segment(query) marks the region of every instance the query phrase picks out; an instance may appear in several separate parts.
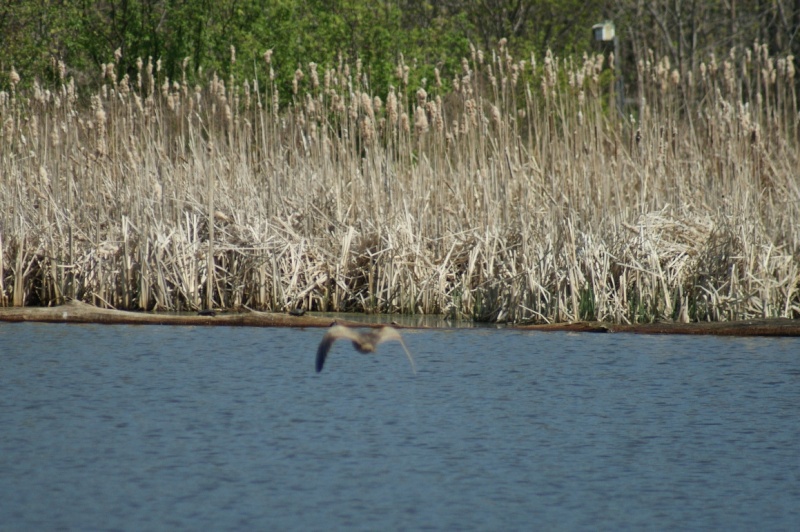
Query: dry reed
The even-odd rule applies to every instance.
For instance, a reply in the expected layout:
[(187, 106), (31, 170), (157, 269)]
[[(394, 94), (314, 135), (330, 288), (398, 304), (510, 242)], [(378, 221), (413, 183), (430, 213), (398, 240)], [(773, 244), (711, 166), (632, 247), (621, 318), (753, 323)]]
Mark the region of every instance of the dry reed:
[(512, 59), (504, 47), (464, 59), (447, 91), (436, 70), (436, 82), (420, 88), (408, 85), (409, 66), (400, 58), (395, 86), (385, 95), (374, 95), (360, 64), (306, 65), (296, 71), (290, 105), (281, 106), (268, 52), (264, 57), (266, 88), (251, 80), (211, 78), (205, 87), (163, 78), (153, 60), (141, 61), (135, 79), (115, 73), (115, 62), (103, 67), (103, 87), (82, 106), (64, 67), (59, 86), (16, 92), (17, 73), (12, 71), (12, 89), (0, 98), (0, 305), (52, 305), (71, 297), (118, 309), (171, 310), (244, 306), (278, 311), (299, 305), (315, 310), (446, 314), (486, 321), (541, 322), (594, 319), (626, 323), (664, 319), (688, 321), (800, 315), (800, 155), (794, 58), (773, 58), (757, 42), (753, 48), (703, 62), (697, 72), (680, 73), (650, 54), (639, 62), (636, 102), (623, 116), (611, 107), (616, 100), (603, 55), (584, 56), (582, 63), (552, 56)]

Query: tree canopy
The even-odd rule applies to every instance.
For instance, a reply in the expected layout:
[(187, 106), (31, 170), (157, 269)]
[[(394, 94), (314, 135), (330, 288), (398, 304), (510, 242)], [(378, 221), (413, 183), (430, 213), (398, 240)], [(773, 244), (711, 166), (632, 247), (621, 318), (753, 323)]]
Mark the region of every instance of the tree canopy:
[[(682, 71), (694, 69), (699, 54), (751, 46), (755, 40), (768, 44), (772, 54), (787, 55), (800, 53), (800, 0), (749, 1), (745, 0), (715, 0), (704, 2), (677, 0), (606, 0), (599, 2), (576, 0), (91, 0), (0, 0), (0, 70), (7, 74), (13, 66), (24, 80), (58, 76), (57, 63), (61, 60), (79, 85), (119, 52), (122, 59), (118, 74), (133, 73), (138, 58), (158, 60), (166, 76), (175, 79), (187, 64), (190, 76), (201, 70), (247, 77), (255, 76), (253, 62), (260, 61), (265, 51), (272, 49), (277, 77), (288, 80), (300, 63), (336, 64), (340, 54), (350, 60), (360, 58), (374, 85), (387, 85), (400, 53), (406, 60), (439, 67), (445, 77), (469, 54), (470, 44), (488, 50), (504, 37), (510, 49), (515, 55), (542, 54), (549, 49), (561, 56), (592, 50), (591, 26), (608, 18), (614, 21), (621, 41), (624, 61), (631, 63), (651, 48), (660, 56), (668, 55)], [(8, 75), (0, 76), (0, 87), (8, 86)]]

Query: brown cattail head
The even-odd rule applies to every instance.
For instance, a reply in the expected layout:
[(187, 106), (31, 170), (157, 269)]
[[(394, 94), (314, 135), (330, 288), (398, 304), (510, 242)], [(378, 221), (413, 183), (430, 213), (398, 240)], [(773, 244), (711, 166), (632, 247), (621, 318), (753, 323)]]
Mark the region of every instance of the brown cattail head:
[(20, 78), (21, 79), (14, 66), (12, 66), (9, 76), (10, 81), (12, 85), (12, 87), (16, 87), (16, 85), (20, 82)]

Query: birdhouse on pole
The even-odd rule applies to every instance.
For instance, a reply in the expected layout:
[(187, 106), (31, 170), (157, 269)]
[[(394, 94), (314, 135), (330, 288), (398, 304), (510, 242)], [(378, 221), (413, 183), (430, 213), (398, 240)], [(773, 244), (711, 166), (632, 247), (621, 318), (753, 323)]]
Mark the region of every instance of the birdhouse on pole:
[[(614, 62), (615, 90), (618, 110), (622, 113), (624, 104), (624, 86), (621, 68), (621, 59), (619, 39), (616, 35), (614, 21), (607, 20), (603, 22), (593, 25), (592, 28), (594, 40), (600, 43), (613, 42)], [(601, 44), (600, 46), (605, 49), (607, 45)]]
[(598, 41), (610, 41), (614, 40), (615, 34), (615, 27), (613, 22), (609, 21), (605, 21), (601, 23), (597, 24), (592, 27), (593, 31), (594, 39)]

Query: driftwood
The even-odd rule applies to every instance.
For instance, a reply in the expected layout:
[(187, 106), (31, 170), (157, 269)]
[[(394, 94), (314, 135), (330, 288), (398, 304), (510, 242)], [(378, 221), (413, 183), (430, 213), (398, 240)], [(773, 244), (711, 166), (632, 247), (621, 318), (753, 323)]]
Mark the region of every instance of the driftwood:
[[(54, 307), (20, 307), (0, 308), (0, 321), (13, 322), (43, 322), (121, 324), (184, 325), (272, 327), (328, 327), (334, 322), (344, 325), (362, 327), (377, 327), (382, 325), (364, 323), (353, 320), (343, 320), (306, 315), (298, 316), (289, 314), (252, 311), (238, 313), (203, 313), (207, 315), (134, 312), (99, 308), (79, 301), (71, 301), (63, 305)], [(629, 324), (612, 324), (600, 322), (579, 322), (555, 324), (514, 326), (510, 328), (525, 330), (587, 332), (621, 332), (645, 334), (693, 334), (731, 336), (800, 336), (800, 320), (793, 320), (776, 318), (726, 322)], [(405, 328), (399, 324), (392, 324), (397, 328)]]
[[(184, 314), (136, 312), (99, 308), (86, 303), (73, 300), (59, 306), (51, 307), (14, 307), (0, 309), (0, 321), (15, 322), (97, 323), (104, 324), (194, 325), (225, 326), (282, 327), (329, 327), (334, 320), (327, 318), (308, 316), (295, 316), (287, 314), (252, 311), (237, 313), (222, 313)], [(355, 322), (336, 319), (336, 323), (347, 325), (362, 325)]]
[(581, 322), (558, 324), (534, 325), (518, 326), (519, 329), (547, 331), (563, 331), (604, 333), (617, 332), (622, 332), (642, 334), (674, 334), (697, 335), (740, 336), (800, 336), (800, 320), (776, 318), (772, 319), (757, 319), (741, 321), (684, 323), (665, 322), (641, 324), (611, 324), (599, 322)]

